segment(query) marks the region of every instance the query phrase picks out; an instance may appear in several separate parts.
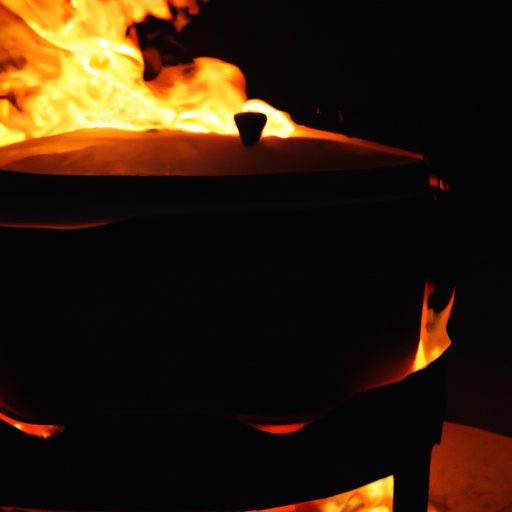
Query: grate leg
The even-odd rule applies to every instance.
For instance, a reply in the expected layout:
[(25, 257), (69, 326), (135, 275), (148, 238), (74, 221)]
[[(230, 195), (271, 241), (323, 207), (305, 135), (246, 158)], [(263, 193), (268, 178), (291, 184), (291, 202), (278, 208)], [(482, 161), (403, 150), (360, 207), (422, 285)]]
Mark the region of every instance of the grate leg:
[(430, 446), (428, 449), (420, 451), (403, 463), (394, 475), (394, 487), (393, 512), (427, 512), (428, 506), (429, 480), (430, 472), (431, 452), (432, 448)]

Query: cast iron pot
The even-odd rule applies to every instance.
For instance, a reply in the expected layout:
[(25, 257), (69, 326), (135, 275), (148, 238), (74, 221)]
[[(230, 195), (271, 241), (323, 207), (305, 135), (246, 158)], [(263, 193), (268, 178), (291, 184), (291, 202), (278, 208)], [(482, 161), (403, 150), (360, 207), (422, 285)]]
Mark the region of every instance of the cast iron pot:
[[(428, 165), (424, 164), (369, 170), (219, 177), (38, 176), (4, 171), (0, 172), (0, 222), (5, 226), (0, 231), (2, 249), (0, 323), (0, 410), (13, 418), (33, 423), (64, 424), (75, 416), (102, 411), (192, 411), (258, 423), (291, 423), (315, 420), (361, 391), (401, 380), (410, 373), (418, 345), (425, 279), (440, 282), (444, 270), (443, 202), (445, 192), (430, 186)], [(435, 286), (445, 303), (452, 289)], [(49, 229), (93, 226), (80, 229)]]

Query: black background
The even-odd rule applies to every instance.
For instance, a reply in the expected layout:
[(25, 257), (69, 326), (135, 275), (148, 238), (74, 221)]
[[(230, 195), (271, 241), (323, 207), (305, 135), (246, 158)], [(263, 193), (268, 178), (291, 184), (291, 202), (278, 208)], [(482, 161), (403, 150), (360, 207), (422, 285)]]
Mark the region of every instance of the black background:
[(504, 3), (459, 2), (393, 1), (327, 1), (302, 4), (292, 0), (211, 0), (183, 31), (179, 39), (193, 56), (213, 56), (238, 65), (246, 75), (248, 96), (261, 98), (282, 110), (288, 111), (296, 122), (396, 146), (428, 156), (432, 169), (450, 179), (454, 199), (453, 238), (456, 254), (457, 298), (449, 328), (452, 340), (447, 419), (512, 436), (512, 341), (510, 331), (511, 293), (509, 227), (512, 210), (510, 205), (509, 162), (511, 103), (510, 17)]

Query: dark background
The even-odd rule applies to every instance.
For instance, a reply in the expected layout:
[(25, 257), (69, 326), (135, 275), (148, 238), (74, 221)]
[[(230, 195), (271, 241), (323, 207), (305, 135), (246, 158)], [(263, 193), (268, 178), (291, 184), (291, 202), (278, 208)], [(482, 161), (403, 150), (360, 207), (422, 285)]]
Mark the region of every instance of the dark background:
[(396, 146), (428, 156), (432, 169), (448, 178), (454, 199), (453, 236), (457, 297), (449, 328), (452, 342), (446, 419), (512, 436), (512, 338), (509, 327), (511, 308), (511, 249), (508, 240), (511, 215), (509, 173), (511, 102), (510, 16), (504, 3), (458, 2), (394, 1), (351, 1), (315, 2), (305, 5), (292, 0), (211, 0), (181, 34), (179, 39), (193, 56), (213, 56), (238, 65), (246, 75), (248, 96), (260, 98), (291, 114), (296, 122)]

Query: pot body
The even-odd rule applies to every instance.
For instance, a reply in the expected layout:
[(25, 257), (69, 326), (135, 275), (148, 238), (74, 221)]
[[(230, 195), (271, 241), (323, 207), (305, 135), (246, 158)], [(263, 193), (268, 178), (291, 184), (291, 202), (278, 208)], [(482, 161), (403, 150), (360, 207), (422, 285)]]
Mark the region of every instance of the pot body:
[[(66, 230), (0, 228), (2, 248), (1, 295), (0, 406), (11, 417), (39, 423), (65, 423), (72, 415), (109, 410), (157, 410), (190, 411), (232, 417), (251, 422), (299, 422), (317, 419), (360, 391), (402, 379), (411, 372), (418, 345), (425, 282), (434, 267), (437, 221), (433, 215), (436, 204), (424, 165), (411, 168), (335, 173), (235, 178), (214, 183), (211, 198), (202, 196), (200, 180), (184, 186), (196, 202), (177, 197), (170, 184), (167, 198), (157, 182), (154, 193), (162, 207), (157, 213), (133, 183), (122, 200), (102, 197), (103, 204), (115, 204), (121, 221), (88, 229)], [(98, 205), (102, 182), (89, 203)]]

